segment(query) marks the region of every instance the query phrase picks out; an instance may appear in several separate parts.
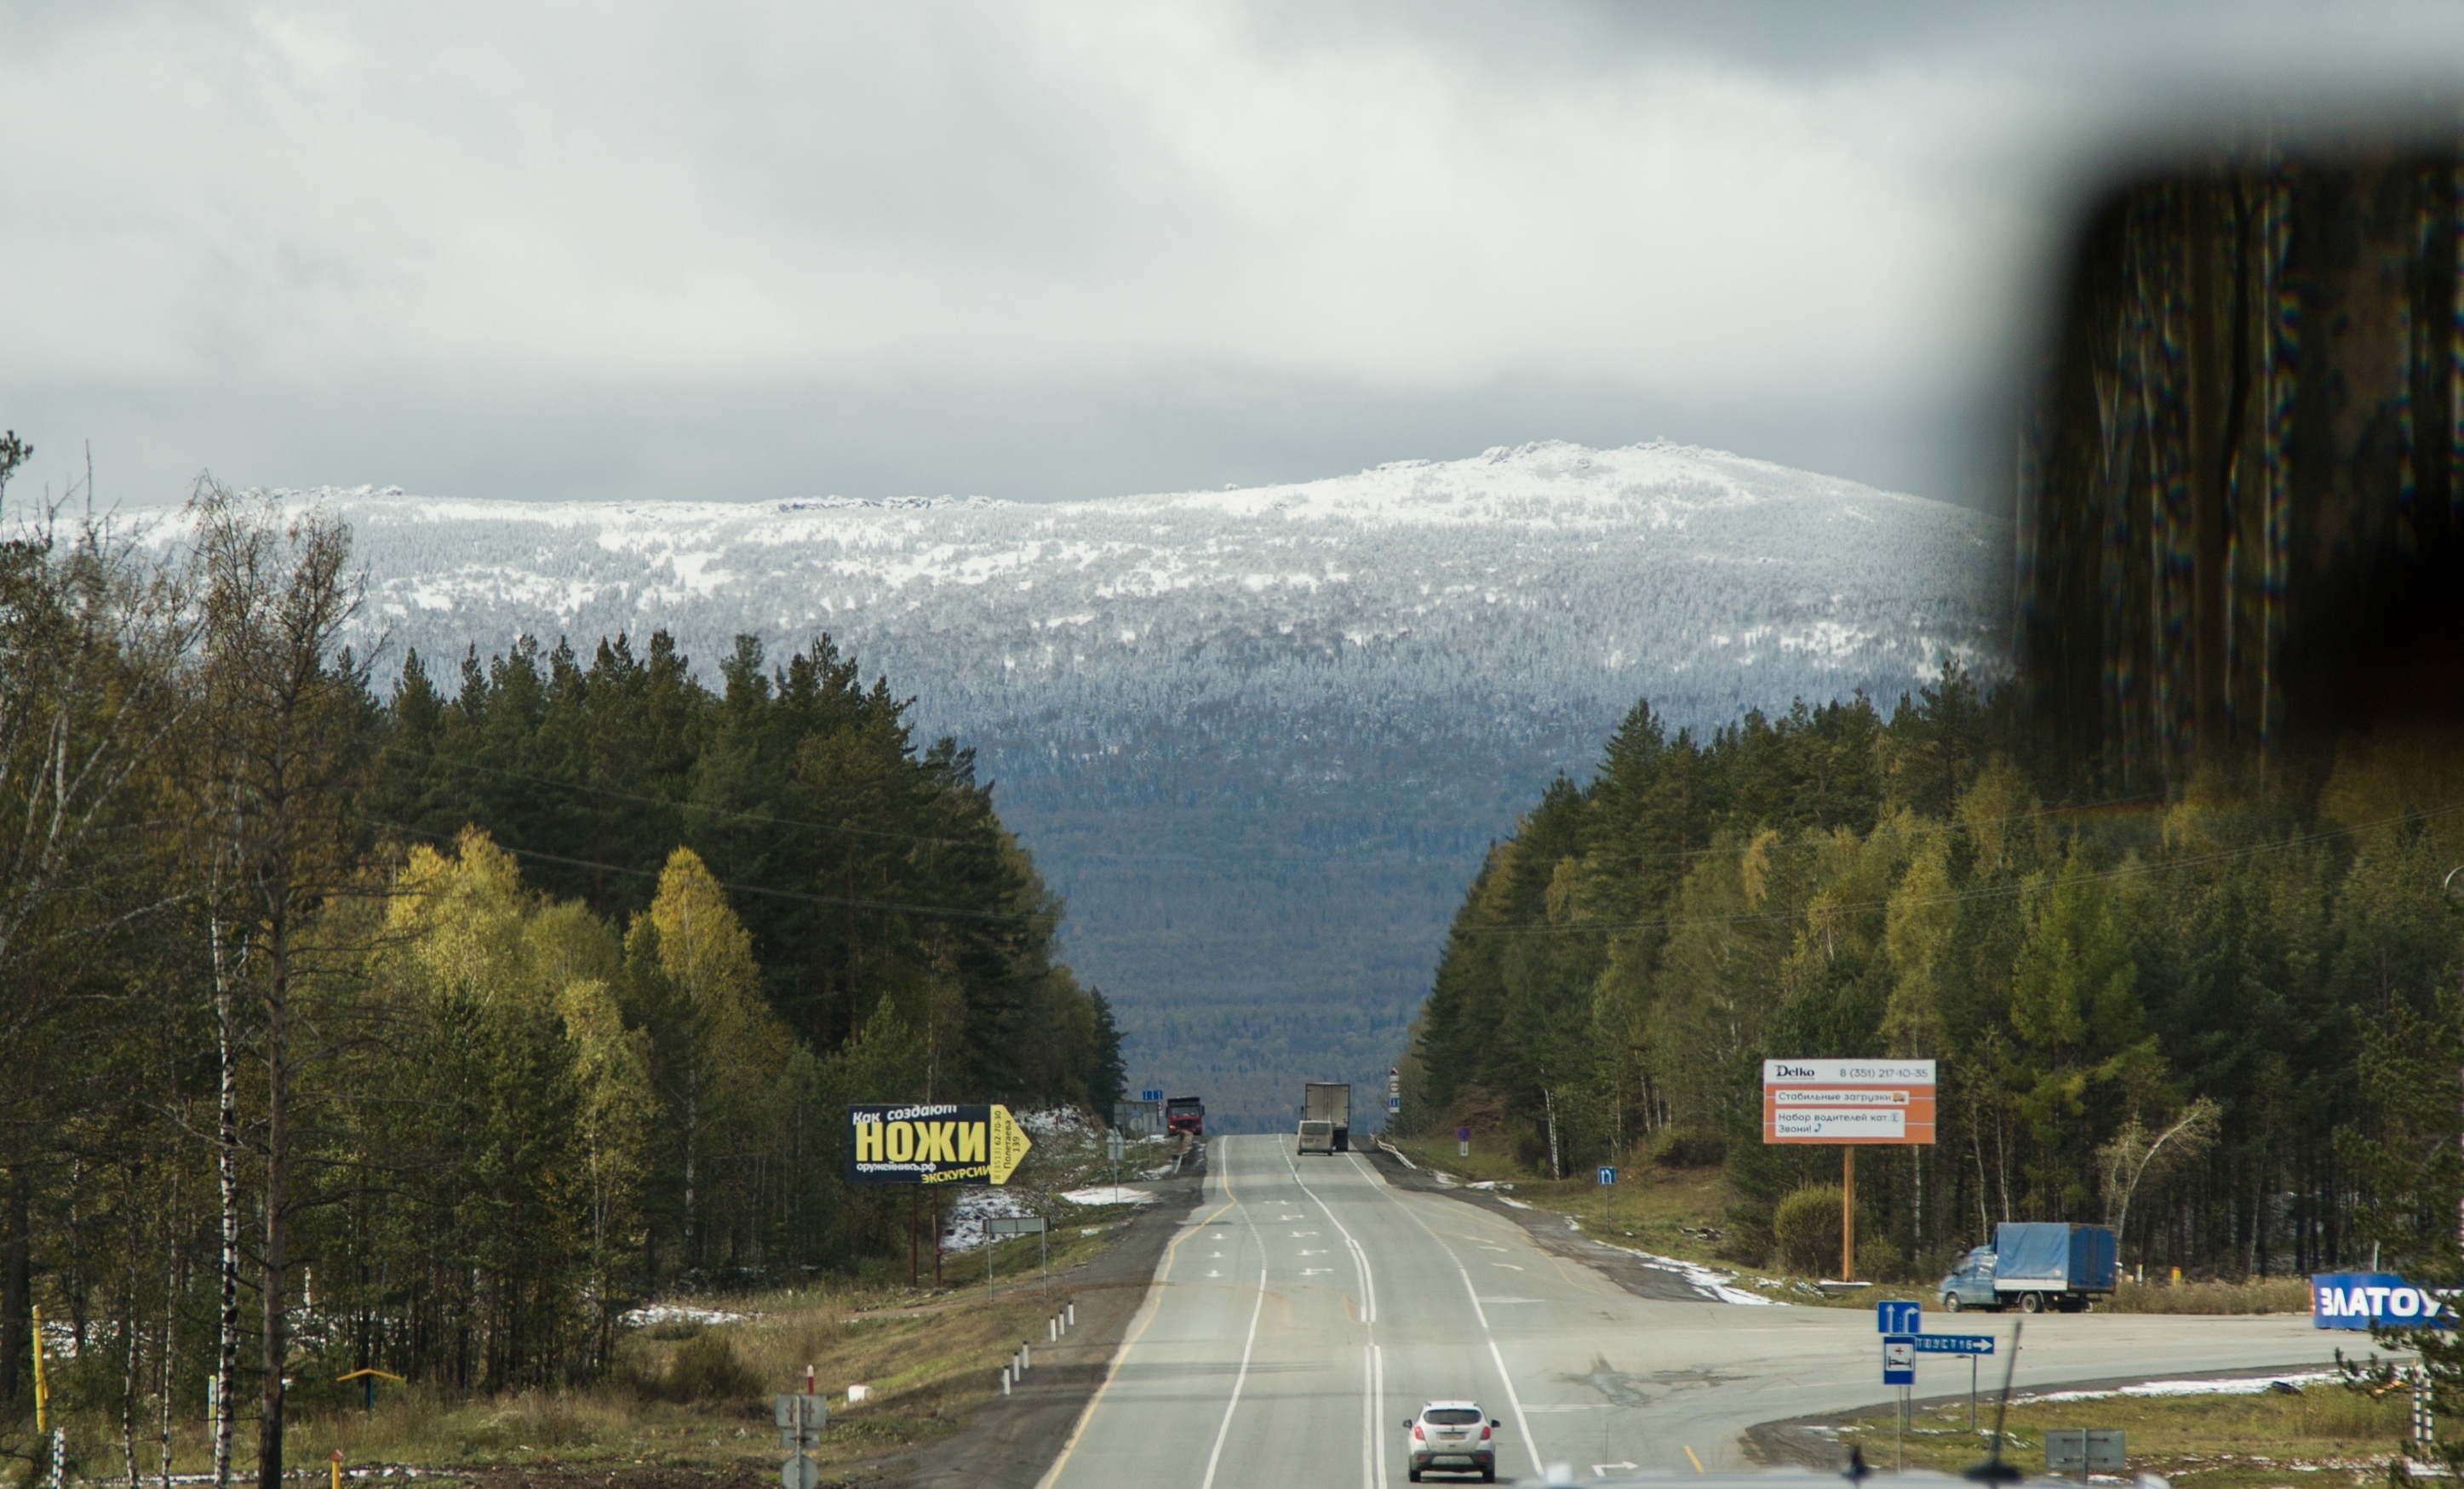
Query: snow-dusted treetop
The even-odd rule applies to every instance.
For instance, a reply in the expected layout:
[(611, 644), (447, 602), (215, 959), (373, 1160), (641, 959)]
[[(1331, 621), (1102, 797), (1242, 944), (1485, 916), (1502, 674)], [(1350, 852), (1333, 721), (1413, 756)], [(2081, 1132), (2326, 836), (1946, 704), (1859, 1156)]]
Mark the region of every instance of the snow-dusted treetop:
[(776, 652), (826, 630), (919, 694), (929, 726), (957, 729), (1043, 696), (1102, 734), (1107, 705), (1172, 708), (1238, 682), (1246, 702), (1319, 700), (1331, 681), (1359, 701), (1473, 693), (1614, 708), (1659, 685), (1712, 699), (1899, 685), (1935, 670), (1945, 655), (1981, 657), (1979, 574), (1995, 524), (1969, 511), (1720, 452), (1658, 443), (1604, 452), (1551, 442), (1449, 462), (1404, 462), (1304, 484), (1033, 505), (967, 498), (662, 504), (478, 503), (358, 491), (284, 493), (337, 505), (351, 518), (373, 580), (369, 622), (436, 661), (475, 642), (483, 656), (527, 632), (548, 641), (665, 626), (706, 663), (739, 630), (761, 634)]

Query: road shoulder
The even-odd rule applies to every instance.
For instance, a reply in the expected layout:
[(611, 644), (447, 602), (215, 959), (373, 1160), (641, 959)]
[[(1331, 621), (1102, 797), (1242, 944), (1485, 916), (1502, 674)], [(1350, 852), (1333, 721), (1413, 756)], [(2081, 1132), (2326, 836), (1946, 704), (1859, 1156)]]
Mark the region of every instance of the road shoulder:
[(976, 1406), (958, 1430), (903, 1461), (881, 1463), (878, 1482), (910, 1489), (1033, 1489), (1055, 1460), (1109, 1371), (1128, 1328), (1143, 1303), (1166, 1249), (1203, 1198), (1203, 1158), (1194, 1170), (1150, 1186), (1160, 1196), (1128, 1222), (1125, 1234), (1089, 1262), (1053, 1279), (1052, 1295), (1056, 1310), (1074, 1300), (1077, 1324), (1059, 1346), (1032, 1341), (1032, 1367), (1013, 1393)]
[(1393, 1149), (1374, 1142), (1370, 1148), (1354, 1150), (1392, 1188), (1432, 1194), (1486, 1211), (1522, 1228), (1542, 1252), (1587, 1265), (1630, 1294), (1656, 1302), (1691, 1302), (1731, 1306), (1671, 1266), (1658, 1265), (1632, 1250), (1608, 1244), (1575, 1227), (1566, 1215), (1518, 1203), (1492, 1191), (1438, 1183), (1427, 1170), (1411, 1164)]

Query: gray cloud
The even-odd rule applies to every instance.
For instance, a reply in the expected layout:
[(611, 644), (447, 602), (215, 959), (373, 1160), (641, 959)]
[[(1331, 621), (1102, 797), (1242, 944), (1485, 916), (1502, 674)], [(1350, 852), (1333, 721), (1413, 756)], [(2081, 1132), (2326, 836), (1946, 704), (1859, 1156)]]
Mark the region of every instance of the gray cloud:
[[(1953, 499), (1983, 499), (1971, 432), (2057, 163), (2163, 67), (2116, 68), (2113, 55), (2217, 58), (2209, 76), (2265, 77), (2306, 32), (2293, 10), (2080, 8), (2049, 24), (2028, 10), (1962, 5), (1640, 7), (495, 6), (0, 6), (0, 420), (37, 441), (36, 481), (63, 482), (79, 441), (93, 441), (109, 497), (166, 500), (202, 466), (243, 484), (395, 482), (432, 493), (507, 498), (978, 493), (1031, 499), (1305, 476), (1550, 435), (1606, 445), (1665, 434)], [(2384, 6), (2347, 51), (2361, 62), (2459, 27), (2439, 11)]]

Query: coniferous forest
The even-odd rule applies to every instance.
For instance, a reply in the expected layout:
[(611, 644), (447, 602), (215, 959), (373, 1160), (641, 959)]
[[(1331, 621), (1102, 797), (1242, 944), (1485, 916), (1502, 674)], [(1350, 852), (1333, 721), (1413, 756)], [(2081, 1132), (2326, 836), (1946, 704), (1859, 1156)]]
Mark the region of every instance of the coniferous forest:
[(235, 1391), (215, 1450), (241, 1476), (281, 1464), (284, 1378), (307, 1359), (477, 1390), (589, 1377), (606, 1367), (619, 1314), (647, 1295), (842, 1272), (909, 1247), (907, 1205), (843, 1187), (834, 1116), (850, 1101), (943, 1100), (1110, 1106), (1120, 1085), (1119, 1041), (1104, 999), (1051, 958), (1060, 907), (999, 820), (963, 747), (913, 739), (901, 700), (822, 637), (781, 660), (742, 638), (708, 688), (664, 635), (446, 661), (407, 656), (385, 697), (343, 642), (360, 604), (347, 528), (205, 485), (170, 546), (140, 548), (70, 526), (0, 544), (0, 1401), (21, 1400), (34, 1304), (108, 1392), (200, 1416), (209, 1382)]
[(1929, 1280), (2003, 1219), (2099, 1221), (2120, 1226), (2124, 1264), (2229, 1276), (2298, 1274), (2370, 1258), (2374, 1243), (2453, 1234), (2463, 908), (2444, 887), (2464, 856), (2464, 808), (2453, 797), (2452, 737), (2358, 738), (2261, 782), (2206, 777), (2168, 796), (2115, 798), (2028, 731), (2009, 695), (1953, 672), (1885, 712), (1864, 698), (1743, 720), (1705, 738), (1669, 732), (1639, 703), (1611, 740), (1590, 783), (1557, 782), (1492, 851), (1458, 912), (1405, 1071), (1406, 1119), (1422, 1130), (1463, 1123), (1505, 1133), (1538, 1171), (1654, 1157), (1677, 1165), (1725, 1161), (1736, 1198), (1725, 1246), (1756, 1264), (1774, 1254), (1773, 1215), (1792, 1192), (1839, 1180), (1839, 1149), (1762, 1146), (1760, 1062), (1768, 1057), (1931, 1057), (1938, 1062), (1941, 1123), (1937, 1147), (1868, 1150), (1856, 1174), (1861, 1276)]

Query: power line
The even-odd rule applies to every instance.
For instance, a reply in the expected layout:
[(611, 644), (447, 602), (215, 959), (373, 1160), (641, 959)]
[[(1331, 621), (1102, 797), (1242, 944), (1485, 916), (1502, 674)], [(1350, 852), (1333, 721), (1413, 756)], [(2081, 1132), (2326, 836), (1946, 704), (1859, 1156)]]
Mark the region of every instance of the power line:
[[(719, 887), (734, 892), (833, 907), (902, 912), (933, 917), (963, 918), (1006, 923), (1024, 922), (1026, 915), (812, 894), (805, 892), (720, 881)], [(490, 840), (496, 848), (516, 857), (654, 880), (661, 877), (662, 870), (650, 870), (508, 845)], [(365, 817), (353, 819), (368, 825), (440, 842), (453, 842), (458, 835), (440, 833)]]
[(707, 806), (688, 801), (647, 796), (582, 782), (539, 777), (389, 745), (380, 745), (382, 752), (523, 782), (603, 796), (614, 799), (669, 808), (724, 820), (937, 845), (978, 846), (966, 840), (948, 839), (781, 818)]

